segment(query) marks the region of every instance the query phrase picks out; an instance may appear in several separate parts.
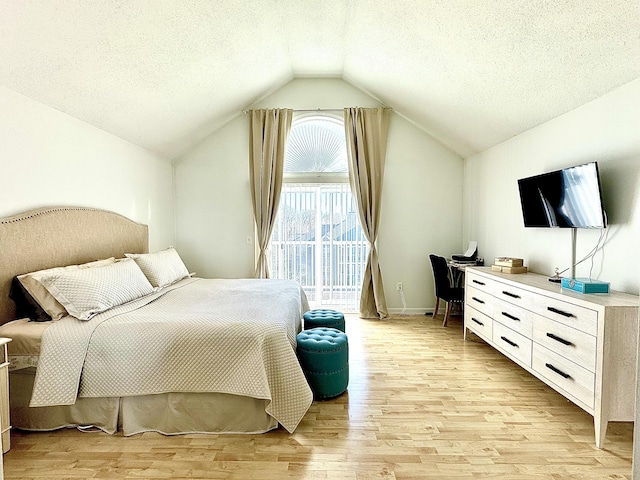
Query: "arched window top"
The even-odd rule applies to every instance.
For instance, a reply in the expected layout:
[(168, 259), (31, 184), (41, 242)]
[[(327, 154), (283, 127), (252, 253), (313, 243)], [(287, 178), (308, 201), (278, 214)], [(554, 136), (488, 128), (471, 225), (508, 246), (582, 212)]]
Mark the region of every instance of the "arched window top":
[(299, 174), (304, 173), (347, 173), (348, 171), (344, 123), (341, 117), (315, 113), (294, 118), (289, 136), (287, 149), (285, 157), (285, 173)]

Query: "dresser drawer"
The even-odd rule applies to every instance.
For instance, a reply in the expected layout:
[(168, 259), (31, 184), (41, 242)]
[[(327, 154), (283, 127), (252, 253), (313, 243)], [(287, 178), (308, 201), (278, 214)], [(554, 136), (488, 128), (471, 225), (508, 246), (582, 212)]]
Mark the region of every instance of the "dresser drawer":
[(583, 368), (567, 359), (540, 345), (534, 343), (533, 348), (533, 370), (538, 373), (550, 382), (554, 384), (589, 407), (594, 409), (595, 374)]
[(493, 322), (492, 318), (473, 308), (474, 307), (466, 306), (464, 314), (464, 326), (489, 342), (492, 340), (492, 332)]
[(596, 362), (596, 337), (560, 323), (541, 316), (536, 316), (533, 326), (533, 341), (579, 365), (592, 372), (595, 372)]
[(530, 368), (531, 364), (532, 341), (524, 336), (510, 329), (498, 322), (494, 322), (493, 327), (493, 344), (502, 351), (526, 366)]
[(538, 295), (538, 299), (533, 305), (533, 311), (543, 316), (577, 329), (594, 336), (597, 336), (597, 324), (598, 316), (597, 311), (541, 295)]
[(495, 300), (495, 304), (493, 308), (493, 319), (514, 330), (528, 338), (532, 338), (533, 324), (533, 320), (534, 314), (530, 311), (516, 305), (500, 300)]
[(496, 282), (492, 279), (488, 279), (470, 270), (465, 270), (466, 285), (475, 288), (486, 293), (493, 294), (493, 287)]
[(493, 311), (493, 305), (495, 300), (490, 294), (470, 286), (465, 287), (465, 306), (470, 306), (490, 317), (492, 317)]
[(529, 310), (535, 302), (536, 295), (533, 293), (526, 290), (503, 283), (497, 282), (494, 286), (493, 295), (498, 299)]

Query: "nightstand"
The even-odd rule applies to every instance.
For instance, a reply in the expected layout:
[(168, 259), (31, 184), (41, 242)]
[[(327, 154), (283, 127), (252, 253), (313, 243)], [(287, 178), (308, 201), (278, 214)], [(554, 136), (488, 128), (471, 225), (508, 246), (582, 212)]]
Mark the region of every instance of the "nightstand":
[(8, 370), (9, 364), (7, 345), (12, 339), (0, 337), (0, 429), (2, 448), (3, 453), (9, 452), (10, 446), (10, 418), (9, 395), (9, 374)]

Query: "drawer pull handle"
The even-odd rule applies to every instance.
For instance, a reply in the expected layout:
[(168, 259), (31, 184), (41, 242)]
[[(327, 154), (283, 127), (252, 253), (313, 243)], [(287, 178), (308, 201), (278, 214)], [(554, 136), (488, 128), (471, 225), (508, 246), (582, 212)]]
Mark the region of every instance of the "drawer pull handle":
[(484, 282), (479, 281), (475, 279), (473, 279), (472, 282), (483, 286), (486, 285)]
[(483, 300), (479, 299), (476, 297), (472, 297), (472, 299), (479, 303), (484, 304), (485, 302)]
[(558, 342), (568, 346), (572, 346), (575, 345), (571, 342), (555, 335), (552, 333), (548, 332), (547, 331), (546, 336)]
[(477, 319), (473, 317), (470, 319), (479, 325), (482, 326), (484, 326), (484, 323)]
[(547, 310), (553, 313), (555, 313), (561, 315), (565, 317), (575, 317), (575, 315), (571, 313), (560, 310), (553, 307), (547, 307)]
[(556, 373), (560, 375), (564, 378), (567, 379), (571, 378), (572, 377), (568, 374), (562, 371), (551, 364), (549, 363), (545, 363), (545, 366)]
[(503, 294), (510, 297), (517, 299), (520, 299), (521, 297), (519, 295), (511, 293), (511, 292), (506, 291), (502, 291)]
[(512, 315), (506, 312), (501, 312), (502, 315), (512, 320), (516, 321), (520, 321), (520, 319), (519, 318)]
[(504, 336), (499, 337), (505, 342), (514, 347), (519, 348), (519, 345), (516, 343), (510, 340)]

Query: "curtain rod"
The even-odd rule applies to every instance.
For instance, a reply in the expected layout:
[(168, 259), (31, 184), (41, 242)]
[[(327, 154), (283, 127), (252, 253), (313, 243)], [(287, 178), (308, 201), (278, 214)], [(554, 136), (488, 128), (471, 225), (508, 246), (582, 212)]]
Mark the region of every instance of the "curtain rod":
[[(344, 108), (332, 109), (324, 109), (318, 108), (316, 109), (291, 109), (295, 112), (302, 113), (324, 112), (337, 112), (342, 113), (344, 110)], [(248, 113), (253, 109), (246, 109), (241, 112), (245, 114)]]

